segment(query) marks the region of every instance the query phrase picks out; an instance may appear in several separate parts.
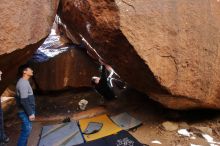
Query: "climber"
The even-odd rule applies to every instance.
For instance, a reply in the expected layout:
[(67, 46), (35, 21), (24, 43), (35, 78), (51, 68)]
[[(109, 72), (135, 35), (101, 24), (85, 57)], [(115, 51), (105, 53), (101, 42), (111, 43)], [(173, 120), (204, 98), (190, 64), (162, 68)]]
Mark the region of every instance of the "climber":
[[(0, 104), (0, 146), (3, 146), (4, 144), (9, 142), (9, 137), (6, 136), (4, 129), (3, 113), (1, 103), (1, 101)], [(0, 70), (0, 82), (1, 80), (2, 70), (1, 72)]]
[(18, 109), (18, 115), (22, 122), (21, 132), (20, 135), (17, 145), (20, 146), (25, 146), (27, 145), (27, 141), (32, 129), (32, 121), (36, 120), (35, 119), (35, 97), (34, 97), (32, 88), (30, 85), (29, 80), (33, 75), (33, 70), (27, 65), (21, 65), (23, 66), (19, 67), (19, 79), (16, 85), (16, 98)]
[[(117, 96), (119, 95), (115, 94), (114, 89), (115, 88), (114, 85), (118, 85), (116, 86), (121, 88), (119, 89), (123, 89), (126, 88), (125, 83), (121, 81), (118, 79), (113, 78), (114, 73), (115, 74), (114, 70), (110, 66), (106, 64), (102, 64), (100, 68), (101, 72), (101, 77), (98, 77), (94, 76), (91, 81), (95, 88), (97, 92), (101, 94), (102, 96), (108, 100), (109, 100), (119, 97)], [(107, 71), (111, 73), (107, 76)]]
[(108, 84), (108, 81), (106, 72), (106, 68), (103, 64), (100, 69), (101, 69), (101, 77), (92, 77), (92, 80), (91, 81), (95, 88), (97, 92), (101, 94), (102, 96), (108, 100), (114, 99), (115, 97), (115, 95), (111, 89)]

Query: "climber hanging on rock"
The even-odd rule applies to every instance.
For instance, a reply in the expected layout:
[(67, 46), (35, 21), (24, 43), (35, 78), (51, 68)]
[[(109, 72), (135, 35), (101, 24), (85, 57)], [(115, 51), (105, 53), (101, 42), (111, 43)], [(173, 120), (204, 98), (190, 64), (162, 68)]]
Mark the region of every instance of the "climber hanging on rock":
[[(91, 80), (92, 84), (98, 93), (102, 95), (105, 99), (110, 100), (115, 99), (113, 98), (118, 98), (119, 94), (118, 94), (117, 90), (121, 90), (126, 88), (126, 84), (120, 80), (112, 77), (114, 76), (112, 75), (117, 75), (112, 68), (112, 67), (102, 62), (102, 64), (100, 68), (101, 74), (100, 78), (95, 76), (91, 78), (93, 79)], [(107, 75), (108, 74), (110, 75)]]
[[(117, 90), (125, 89), (126, 87), (126, 86), (125, 82), (121, 81), (119, 76), (113, 69), (110, 65), (106, 64), (104, 60), (92, 46), (86, 40), (80, 33), (79, 36), (81, 38), (82, 42), (82, 46), (86, 47), (87, 53), (95, 62), (101, 64), (100, 70), (101, 72), (101, 76), (99, 77), (93, 76), (91, 82), (92, 84), (98, 93), (99, 93), (105, 98), (109, 100), (113, 99), (118, 97)], [(118, 78), (114, 78), (113, 75), (116, 75), (117, 77)], [(72, 38), (71, 40), (73, 41)], [(109, 74), (108, 76), (106, 75)]]

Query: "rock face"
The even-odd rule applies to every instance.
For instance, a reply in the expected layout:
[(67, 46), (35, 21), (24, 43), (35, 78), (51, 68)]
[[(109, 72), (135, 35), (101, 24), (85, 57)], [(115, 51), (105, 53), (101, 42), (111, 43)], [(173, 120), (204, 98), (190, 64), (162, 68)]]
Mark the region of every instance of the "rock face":
[(125, 80), (133, 86), (149, 95), (155, 100), (170, 108), (177, 109), (204, 108), (213, 108), (220, 109), (220, 51), (220, 2), (217, 0), (165, 0), (161, 1), (149, 0), (99, 0), (95, 1), (91, 0), (84, 1), (78, 0), (61, 0), (61, 4), (59, 12), (62, 21), (73, 35), (80, 41), (81, 37), (85, 38), (97, 51), (119, 74)]
[(13, 1), (1, 0), (0, 8), (1, 12), (0, 17), (1, 21), (0, 26), (0, 35), (1, 33), (0, 40), (1, 47), (0, 50), (0, 55), (5, 53), (9, 53), (18, 49), (21, 49), (26, 47), (27, 45), (36, 43), (43, 38), (47, 36), (49, 32), (55, 17), (56, 11), (58, 4), (59, 0), (50, 0), (52, 1), (44, 0), (21, 0)]
[(38, 49), (35, 53), (32, 58), (32, 63), (34, 71), (35, 78), (34, 82), (37, 90), (45, 92), (46, 91), (53, 91), (66, 89), (70, 88), (91, 87), (91, 77), (99, 75), (98, 69), (98, 65), (89, 56), (86, 51), (86, 49), (78, 45), (73, 44), (67, 37), (64, 29), (56, 23), (54, 23), (51, 33), (44, 42)]
[(0, 4), (0, 8), (1, 12), (0, 17), (1, 21), (0, 26), (0, 45), (1, 43), (0, 52), (0, 69), (3, 73), (2, 77), (2, 81), (0, 83), (0, 93), (2, 93), (7, 86), (13, 81), (14, 81), (17, 73), (17, 68), (31, 58), (32, 55), (35, 51), (43, 42), (49, 33), (54, 20), (59, 0), (53, 0), (50, 1), (46, 0), (19, 0), (13, 1), (1, 0)]
[(39, 89), (37, 90), (46, 91), (61, 90), (66, 89), (71, 87), (75, 88), (86, 87), (90, 87), (91, 85), (91, 80), (92, 76), (96, 76), (99, 75), (98, 71), (98, 67), (89, 57), (85, 52), (78, 48), (70, 47), (67, 51), (60, 54), (52, 58), (45, 62), (35, 63), (34, 62), (35, 79), (36, 87)]

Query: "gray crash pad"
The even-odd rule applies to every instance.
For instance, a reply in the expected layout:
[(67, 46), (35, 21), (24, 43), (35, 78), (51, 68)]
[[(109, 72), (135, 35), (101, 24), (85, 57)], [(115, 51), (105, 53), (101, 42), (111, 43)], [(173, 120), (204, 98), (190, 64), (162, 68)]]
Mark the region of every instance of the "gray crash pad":
[(84, 139), (83, 138), (80, 130), (78, 126), (77, 122), (74, 121), (74, 122), (65, 123), (53, 125), (44, 126), (42, 129), (42, 132), (40, 137), (39, 146), (71, 146), (80, 144), (84, 143)]
[(141, 125), (142, 123), (141, 121), (135, 118), (128, 114), (129, 113), (124, 112), (124, 113), (119, 114), (115, 116), (110, 117), (114, 123), (115, 123), (124, 130), (129, 130), (137, 127)]

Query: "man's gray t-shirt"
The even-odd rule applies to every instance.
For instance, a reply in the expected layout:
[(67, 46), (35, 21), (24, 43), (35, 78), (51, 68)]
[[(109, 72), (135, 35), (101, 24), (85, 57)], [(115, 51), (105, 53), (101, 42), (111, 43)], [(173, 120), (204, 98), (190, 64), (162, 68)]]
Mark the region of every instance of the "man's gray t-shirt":
[(17, 102), (19, 109), (19, 111), (25, 111), (27, 114), (28, 115), (34, 114), (35, 112), (35, 99), (34, 97), (32, 88), (28, 80), (21, 78), (20, 78), (17, 83), (16, 86), (16, 96)]
[(19, 96), (21, 98), (26, 98), (30, 95), (33, 95), (33, 91), (28, 80), (22, 78), (21, 77), (17, 83), (16, 88), (16, 92), (17, 96)]

